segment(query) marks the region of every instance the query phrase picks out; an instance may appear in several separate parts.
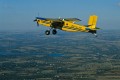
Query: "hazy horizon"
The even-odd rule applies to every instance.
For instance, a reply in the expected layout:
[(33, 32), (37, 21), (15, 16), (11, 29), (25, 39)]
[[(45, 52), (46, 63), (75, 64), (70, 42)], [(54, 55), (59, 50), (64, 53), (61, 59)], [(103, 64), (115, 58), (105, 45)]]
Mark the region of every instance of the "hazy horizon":
[[(120, 17), (120, 1), (118, 0), (111, 0), (107, 1), (103, 0), (98, 1), (94, 0), (91, 1), (87, 0), (88, 1), (80, 0), (58, 0), (60, 1), (56, 0), (23, 0), (25, 1), (18, 0), (20, 1), (12, 0), (0, 0), (0, 31), (11, 30), (9, 31), (14, 30), (12, 31), (17, 30), (39, 30), (44, 29), (43, 27), (37, 28), (36, 23), (32, 21), (36, 18), (35, 17), (39, 15), (41, 17), (58, 18), (58, 17), (65, 18), (78, 18), (82, 20), (82, 21), (78, 23), (85, 25), (86, 24), (87, 24), (89, 16), (94, 14), (98, 16), (99, 17), (98, 20), (97, 27), (99, 27), (104, 30), (110, 30), (114, 29), (116, 30), (120, 29), (120, 23), (119, 25)], [(46, 27), (45, 29), (47, 29)]]

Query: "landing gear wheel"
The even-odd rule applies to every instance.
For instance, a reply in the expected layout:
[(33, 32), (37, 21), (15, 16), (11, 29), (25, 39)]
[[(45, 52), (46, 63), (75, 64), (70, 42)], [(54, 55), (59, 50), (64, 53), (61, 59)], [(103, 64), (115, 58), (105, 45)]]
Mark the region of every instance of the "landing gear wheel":
[(47, 29), (45, 32), (46, 35), (49, 35), (50, 33), (49, 29), (48, 31)]
[(97, 35), (98, 34), (94, 33), (95, 37), (97, 37)]
[(57, 32), (54, 28), (52, 31), (53, 36), (54, 35), (58, 33)]

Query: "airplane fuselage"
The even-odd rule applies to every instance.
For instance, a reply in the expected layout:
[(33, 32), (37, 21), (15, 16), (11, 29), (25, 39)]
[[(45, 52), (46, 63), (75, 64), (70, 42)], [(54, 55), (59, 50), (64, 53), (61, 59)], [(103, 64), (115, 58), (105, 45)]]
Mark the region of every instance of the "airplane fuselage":
[(79, 19), (77, 18), (48, 18), (36, 17), (36, 19), (34, 21), (38, 22), (37, 23), (38, 26), (39, 24), (45, 26), (52, 28), (50, 29), (50, 30), (46, 30), (45, 33), (47, 35), (49, 35), (51, 30), (51, 29), (52, 29), (52, 33), (55, 34), (57, 33), (56, 29), (59, 29), (64, 31), (73, 32), (88, 32), (96, 35), (96, 30), (100, 28), (96, 28), (97, 18), (97, 16), (95, 15), (91, 15), (93, 16), (90, 16), (88, 23), (88, 25), (82, 25), (74, 23), (82, 20)]
[[(72, 32), (88, 32), (89, 31), (88, 27), (86, 27), (82, 25), (73, 23), (74, 22), (64, 21), (52, 21), (54, 22), (42, 20), (38, 20), (38, 23), (44, 26), (50, 27), (58, 29), (65, 31)], [(68, 27), (69, 27), (69, 28), (68, 29)]]

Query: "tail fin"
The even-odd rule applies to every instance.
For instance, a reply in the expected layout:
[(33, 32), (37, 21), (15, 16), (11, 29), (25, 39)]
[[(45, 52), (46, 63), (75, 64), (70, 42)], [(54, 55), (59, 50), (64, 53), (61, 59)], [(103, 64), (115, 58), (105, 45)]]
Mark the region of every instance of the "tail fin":
[(96, 27), (97, 20), (98, 16), (94, 15), (90, 16), (88, 23), (88, 24), (91, 29), (95, 29)]

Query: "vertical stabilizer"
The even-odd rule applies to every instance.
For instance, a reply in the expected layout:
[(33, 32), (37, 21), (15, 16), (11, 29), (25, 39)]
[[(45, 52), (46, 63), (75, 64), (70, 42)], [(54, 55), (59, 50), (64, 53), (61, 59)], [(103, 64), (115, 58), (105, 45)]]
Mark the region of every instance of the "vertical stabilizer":
[(98, 16), (94, 15), (93, 15), (91, 16), (90, 17), (88, 23), (89, 27), (93, 29), (97, 27), (96, 26)]

